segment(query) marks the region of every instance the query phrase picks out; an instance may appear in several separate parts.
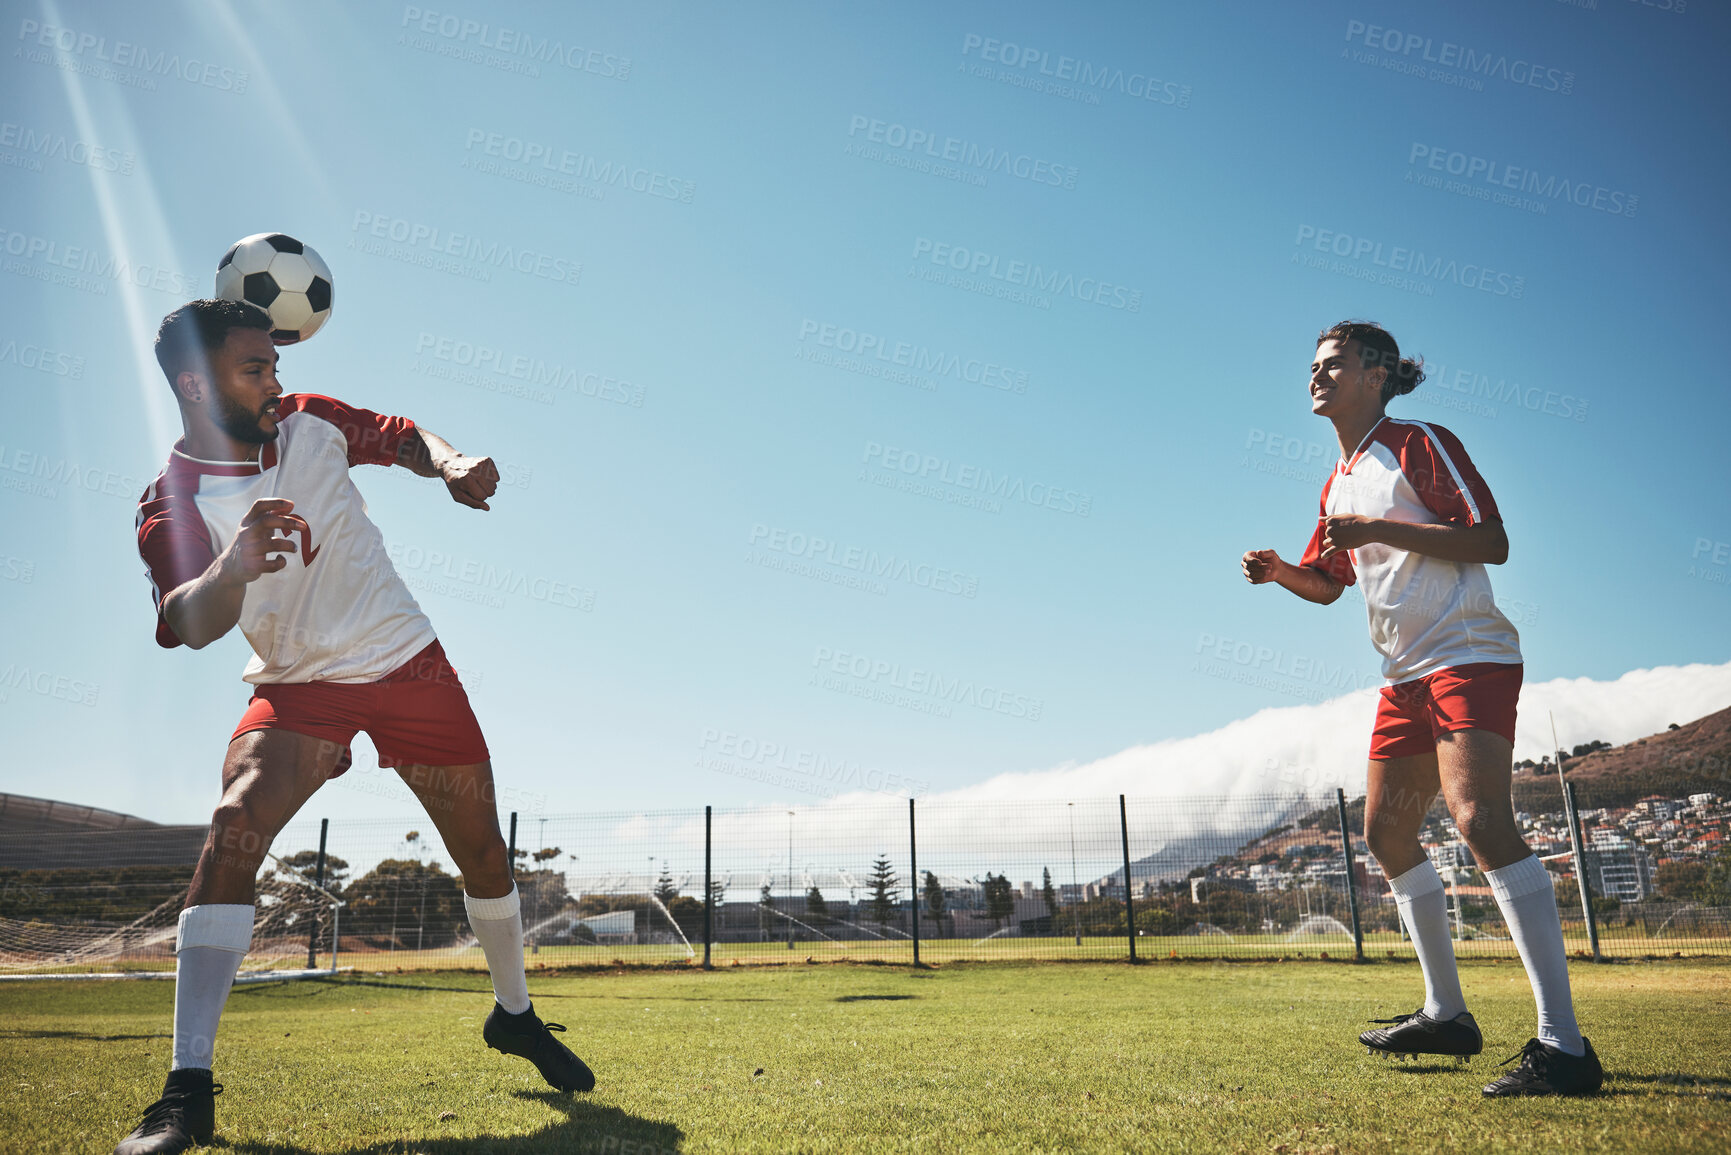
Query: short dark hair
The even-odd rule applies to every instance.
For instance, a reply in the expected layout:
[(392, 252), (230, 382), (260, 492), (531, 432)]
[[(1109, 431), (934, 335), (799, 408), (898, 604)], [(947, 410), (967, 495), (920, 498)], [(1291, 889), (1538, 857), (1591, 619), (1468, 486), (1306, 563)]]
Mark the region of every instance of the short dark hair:
[(1317, 338), (1317, 346), (1328, 340), (1358, 343), (1360, 353), (1361, 367), (1366, 369), (1380, 367), (1389, 370), (1382, 385), (1381, 400), (1385, 406), (1393, 397), (1410, 393), (1425, 380), (1422, 357), (1415, 359), (1402, 359), (1397, 341), (1390, 333), (1375, 322), (1359, 320), (1346, 320), (1324, 329)]
[(223, 347), (230, 332), (236, 329), (255, 329), (269, 333), (272, 325), (266, 312), (249, 303), (218, 299), (193, 300), (171, 312), (161, 322), (155, 341), (155, 356), (172, 387), (180, 372), (198, 369), (207, 364), (212, 354)]

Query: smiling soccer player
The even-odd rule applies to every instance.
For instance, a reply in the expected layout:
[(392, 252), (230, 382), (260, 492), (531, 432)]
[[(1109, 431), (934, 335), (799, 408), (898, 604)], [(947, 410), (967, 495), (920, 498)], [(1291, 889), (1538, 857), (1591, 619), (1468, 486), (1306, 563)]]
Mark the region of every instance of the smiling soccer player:
[(1486, 1096), (1577, 1094), (1598, 1090), (1604, 1072), (1576, 1024), (1551, 876), (1518, 833), (1511, 802), (1512, 743), (1523, 668), (1516, 630), (1496, 607), (1485, 566), (1506, 561), (1509, 543), (1492, 495), (1455, 435), (1437, 425), (1386, 416), (1387, 403), (1423, 381), (1422, 363), (1402, 358), (1393, 335), (1373, 323), (1347, 321), (1321, 332), (1310, 371), (1311, 412), (1333, 422), (1343, 456), (1322, 489), (1320, 519), (1298, 565), (1286, 562), (1271, 548), (1243, 555), (1242, 572), (1253, 585), (1274, 582), (1310, 602), (1331, 604), (1348, 584), (1361, 583), (1373, 643), (1383, 657), (1384, 686), (1370, 745), (1365, 818), (1366, 841), (1384, 871), (1421, 963), (1426, 990), (1423, 1008), (1359, 1037), (1366, 1046), (1384, 1053), (1471, 1056), (1482, 1051), (1481, 1035), (1461, 993), (1449, 932), (1442, 879), (1418, 841), (1425, 815), (1440, 789), (1458, 829), (1488, 880), (1527, 971), (1538, 1008), (1538, 1034), (1521, 1050), (1519, 1067), (1483, 1089)]
[(528, 1058), (558, 1090), (590, 1091), (595, 1078), (534, 1013), (527, 993), (518, 896), (497, 819), (488, 749), (462, 686), (427, 619), (394, 569), (348, 470), (358, 464), (401, 465), (422, 476), (441, 478), (458, 503), (486, 511), (499, 477), (491, 458), (466, 456), (408, 419), (380, 415), (315, 394), (283, 394), (267, 315), (246, 303), (203, 299), (169, 313), (157, 333), (156, 354), (179, 405), (185, 435), (139, 503), (136, 536), (155, 593), (158, 644), (202, 648), (239, 626), (255, 652), (243, 676), (255, 691), (227, 748), (221, 796), (179, 920), (172, 1060), (164, 1091), (116, 1155), (161, 1155), (210, 1141), (214, 1128), (213, 1042), (224, 1003), (251, 940), (255, 875), (274, 837), (325, 781), (347, 771), (353, 735), (363, 729), (422, 802), (462, 874), (468, 920), (487, 960), (497, 1001), (482, 1030), (488, 1047)]

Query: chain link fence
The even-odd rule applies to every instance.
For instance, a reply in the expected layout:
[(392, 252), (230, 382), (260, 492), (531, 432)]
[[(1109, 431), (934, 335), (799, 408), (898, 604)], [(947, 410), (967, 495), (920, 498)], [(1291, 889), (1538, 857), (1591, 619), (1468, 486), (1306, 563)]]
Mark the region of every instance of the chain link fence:
[[(508, 815), (530, 966), (725, 965), (847, 960), (874, 963), (1092, 959), (1411, 957), (1386, 881), (1362, 841), (1363, 800), (1267, 794), (1226, 798), (827, 804), (782, 809), (680, 809), (620, 814)], [(262, 870), (251, 969), (346, 966), (369, 970), (485, 966), (466, 924), (460, 877), (428, 823), (299, 820), (279, 836)], [(1731, 810), (1713, 794), (1606, 807), (1578, 798), (1579, 865), (1568, 831), (1572, 819), (1559, 791), (1557, 812), (1522, 813), (1526, 836), (1553, 871), (1560, 917), (1571, 952), (1623, 957), (1724, 952), (1731, 947), (1731, 862), (1723, 849)], [(106, 834), (61, 834), (50, 839), (0, 838), (0, 967), (15, 972), (172, 970), (174, 926), (202, 837), (196, 826)], [(1444, 878), (1461, 956), (1515, 956), (1488, 886), (1438, 803), (1423, 837)]]

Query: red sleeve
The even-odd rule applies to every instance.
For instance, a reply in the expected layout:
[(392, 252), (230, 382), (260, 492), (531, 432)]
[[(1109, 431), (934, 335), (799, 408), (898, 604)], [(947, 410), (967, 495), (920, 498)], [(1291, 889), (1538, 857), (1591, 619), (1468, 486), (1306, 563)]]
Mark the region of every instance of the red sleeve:
[(162, 616), (162, 599), (174, 589), (202, 575), (216, 557), (208, 529), (191, 496), (163, 496), (160, 481), (147, 491), (140, 503), (137, 518), (138, 549), (146, 567), (157, 612), (156, 640), (161, 647), (172, 648), (183, 644)]
[(1355, 585), (1356, 573), (1350, 551), (1339, 551), (1326, 560), (1322, 558), (1322, 541), (1324, 534), (1324, 521), (1327, 511), (1327, 497), (1334, 476), (1332, 473), (1322, 489), (1318, 519), (1312, 535), (1299, 562), (1300, 566), (1314, 569), (1345, 585)]
[(1451, 431), (1427, 423), (1413, 422), (1413, 434), (1406, 438), (1400, 449), (1400, 468), (1422, 503), (1445, 523), (1470, 526), (1501, 518), (1493, 496), (1459, 440)]
[(349, 465), (370, 464), (390, 466), (396, 463), (401, 445), (416, 428), (415, 423), (407, 418), (386, 416), (325, 396), (313, 394), (283, 395), (279, 405), (279, 415), (286, 417), (289, 413), (302, 412), (327, 422), (342, 431), (347, 442)]

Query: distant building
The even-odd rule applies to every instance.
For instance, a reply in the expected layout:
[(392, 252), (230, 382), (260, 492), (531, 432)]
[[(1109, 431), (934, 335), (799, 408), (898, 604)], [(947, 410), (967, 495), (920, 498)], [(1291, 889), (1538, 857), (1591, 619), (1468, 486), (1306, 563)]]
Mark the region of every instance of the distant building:
[(1588, 872), (1590, 880), (1599, 894), (1622, 901), (1639, 902), (1653, 892), (1654, 865), (1651, 858), (1642, 847), (1621, 836), (1602, 831), (1594, 831), (1588, 855)]
[(1427, 853), (1438, 873), (1446, 879), (1451, 878), (1454, 872), (1473, 870), (1476, 864), (1469, 847), (1462, 841), (1451, 840), (1443, 843), (1426, 847)]
[(1248, 870), (1249, 880), (1254, 884), (1256, 893), (1265, 893), (1285, 889), (1291, 880), (1291, 875), (1270, 864), (1258, 863), (1250, 866)]
[(1685, 808), (1685, 804), (1680, 800), (1666, 798), (1655, 795), (1640, 800), (1632, 807), (1633, 811), (1650, 816), (1654, 819), (1662, 821), (1670, 818)]
[(1220, 876), (1190, 878), (1192, 903), (1201, 904), (1209, 893), (1220, 891), (1236, 891), (1244, 893), (1254, 893), (1257, 889), (1256, 885), (1247, 878)]

